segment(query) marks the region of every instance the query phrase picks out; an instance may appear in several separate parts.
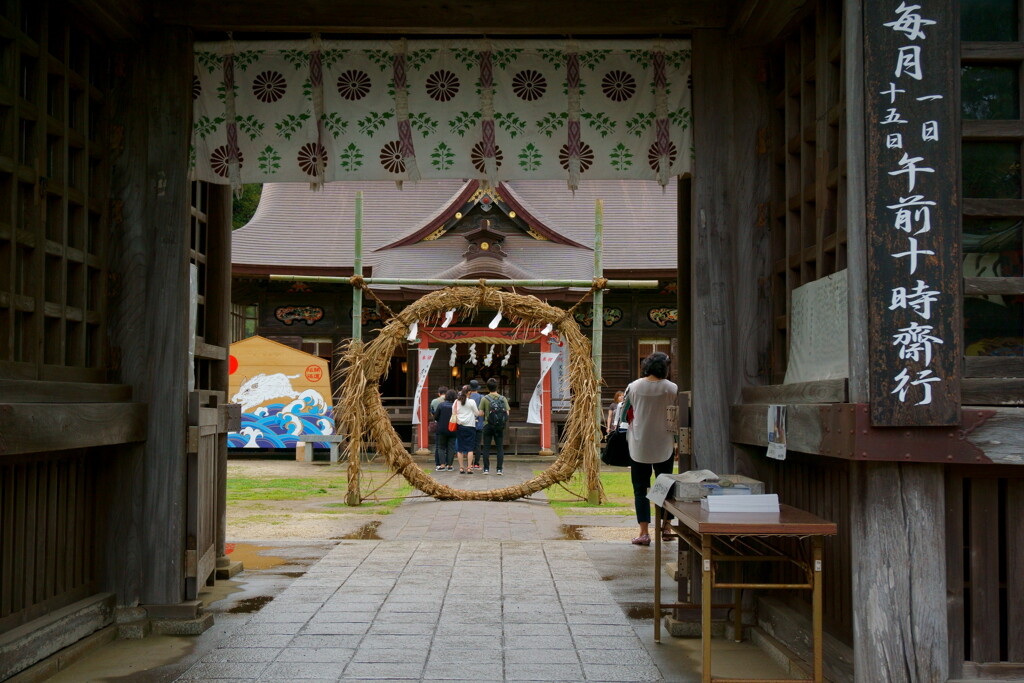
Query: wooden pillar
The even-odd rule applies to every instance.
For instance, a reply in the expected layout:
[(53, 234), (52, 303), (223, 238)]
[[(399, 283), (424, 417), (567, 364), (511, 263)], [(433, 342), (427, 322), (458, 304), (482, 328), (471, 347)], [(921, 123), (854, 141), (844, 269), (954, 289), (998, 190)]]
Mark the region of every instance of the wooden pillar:
[(851, 554), (853, 559), (854, 655), (855, 681), (866, 683), (885, 680), (893, 683), (943, 681), (948, 679), (948, 639), (946, 597), (944, 472), (941, 465), (886, 463), (851, 463)]
[(191, 100), (189, 92), (193, 70), (190, 33), (179, 28), (160, 28), (145, 39), (145, 88), (134, 94), (136, 104), (144, 99), (147, 106), (147, 165), (144, 180), (133, 189), (145, 194), (146, 208), (144, 237), (149, 247), (144, 310), (146, 333), (136, 341), (146, 348), (147, 363), (143, 397), (149, 403), (148, 437), (144, 452), (143, 514), (141, 521), (143, 550), (141, 602), (155, 604), (179, 603), (184, 596), (186, 497), (186, 449), (189, 310), (188, 284), (188, 153), (191, 128)]
[(99, 515), (105, 528), (103, 581), (107, 588), (116, 591), (119, 605), (179, 603), (184, 597), (187, 396), (188, 358), (188, 152), (191, 127), (191, 33), (181, 28), (160, 28), (147, 35), (115, 59), (112, 99), (111, 280), (108, 292), (111, 314), (110, 331), (116, 381), (132, 385), (134, 399), (149, 404), (146, 443), (121, 447), (104, 474), (104, 484), (118, 495), (101, 497)]
[[(923, 24), (925, 38), (901, 29), (896, 6), (853, 1), (845, 5), (848, 151), (851, 401), (871, 403), (875, 426), (955, 424), (959, 419), (959, 376), (962, 353), (961, 278), (959, 207), (958, 21), (956, 4), (932, 3), (908, 10), (933, 23)], [(946, 559), (960, 557), (959, 548), (946, 548), (945, 472), (939, 464), (851, 463), (851, 536), (855, 681), (946, 681), (950, 672)], [(905, 401), (896, 389), (895, 378), (905, 367), (914, 379), (924, 366), (899, 358), (893, 335), (912, 323), (931, 325), (932, 333), (944, 340), (934, 351), (933, 375), (942, 378), (933, 390), (934, 402), (923, 404), (921, 387), (911, 387)], [(899, 228), (895, 205), (913, 195), (930, 202), (931, 227), (915, 236)], [(924, 320), (911, 309), (891, 305), (897, 287), (913, 288), (919, 280), (938, 292), (931, 319)], [(915, 248), (936, 252), (922, 255), (916, 268), (896, 253)], [(906, 166), (911, 157), (922, 171), (911, 188)], [(936, 139), (925, 133), (930, 124), (938, 126)]]
[(729, 437), (729, 406), (740, 401), (740, 387), (764, 373), (757, 361), (767, 353), (770, 329), (766, 302), (759, 301), (759, 292), (768, 275), (766, 227), (761, 224), (769, 195), (770, 162), (764, 142), (770, 112), (761, 51), (741, 48), (720, 29), (703, 29), (693, 31), (693, 94), (695, 163), (692, 224), (692, 308), (693, 466), (720, 472), (732, 471), (734, 456)]
[[(208, 254), (208, 287), (206, 303), (207, 329), (206, 342), (223, 348), (229, 351), (231, 342), (231, 261), (232, 205), (231, 188), (226, 185), (209, 185), (208, 218), (209, 243)], [(228, 445), (226, 431), (218, 434), (217, 473), (217, 528), (215, 545), (219, 564), (226, 564), (226, 490)], [(229, 396), (229, 353), (224, 360), (213, 362), (213, 390), (224, 392), (226, 400)]]

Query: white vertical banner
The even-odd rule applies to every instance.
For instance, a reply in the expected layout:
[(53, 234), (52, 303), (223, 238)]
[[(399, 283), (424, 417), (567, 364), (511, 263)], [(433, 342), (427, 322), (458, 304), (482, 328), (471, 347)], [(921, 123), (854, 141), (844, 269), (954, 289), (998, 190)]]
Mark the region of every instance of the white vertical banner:
[[(568, 372), (569, 364), (569, 347), (564, 343), (558, 347), (558, 358), (551, 369), (552, 387), (552, 410), (567, 411), (570, 407), (570, 396)], [(552, 343), (558, 343), (553, 338)]]
[(542, 403), (543, 382), (545, 377), (555, 362), (559, 354), (556, 352), (540, 352), (541, 361), (540, 376), (534, 391), (529, 403), (527, 422), (535, 424), (543, 424), (544, 418), (541, 411)]
[(412, 424), (420, 424), (419, 411), (421, 396), (432, 362), (436, 353), (436, 349), (418, 349), (418, 377), (416, 390), (414, 396), (414, 401), (412, 417)]

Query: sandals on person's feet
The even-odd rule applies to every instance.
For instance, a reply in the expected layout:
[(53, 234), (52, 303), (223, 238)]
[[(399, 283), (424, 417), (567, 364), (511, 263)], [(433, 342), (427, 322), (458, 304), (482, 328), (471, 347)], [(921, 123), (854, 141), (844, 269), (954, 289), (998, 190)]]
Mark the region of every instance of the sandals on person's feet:
[(460, 474), (465, 474), (465, 470), (462, 468), (460, 468), (459, 471)]
[(662, 529), (662, 540), (667, 542), (675, 539), (676, 537), (672, 529)]
[(644, 546), (650, 546), (650, 538), (648, 534), (644, 534), (632, 539), (631, 543), (635, 545)]

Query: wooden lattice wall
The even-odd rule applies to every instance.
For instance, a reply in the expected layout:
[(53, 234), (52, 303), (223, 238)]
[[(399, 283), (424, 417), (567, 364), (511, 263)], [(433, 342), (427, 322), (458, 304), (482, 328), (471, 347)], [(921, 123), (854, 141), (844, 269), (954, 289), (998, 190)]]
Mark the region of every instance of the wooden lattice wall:
[(842, 54), (842, 3), (832, 0), (822, 0), (809, 4), (809, 12), (773, 53), (769, 67), (769, 84), (774, 110), (769, 143), (774, 165), (771, 211), (772, 295), (773, 334), (772, 383), (781, 383), (786, 370), (791, 294), (795, 288), (846, 268), (846, 211), (845, 105)]
[[(84, 382), (106, 382), (110, 359), (105, 327), (109, 289), (107, 268), (108, 138), (106, 115), (109, 63), (106, 50), (81, 29), (82, 19), (69, 15), (63, 3), (0, 1), (0, 397), (0, 402), (16, 404), (0, 422), (0, 537), (0, 634), (98, 591), (95, 488), (96, 468), (84, 448), (41, 453), (37, 444), (26, 444), (18, 430), (25, 415), (40, 415), (39, 425), (58, 425), (47, 404), (125, 400), (125, 391), (115, 386), (92, 392)], [(31, 436), (44, 445), (56, 441), (44, 426)], [(83, 407), (79, 415), (98, 415), (102, 408)]]

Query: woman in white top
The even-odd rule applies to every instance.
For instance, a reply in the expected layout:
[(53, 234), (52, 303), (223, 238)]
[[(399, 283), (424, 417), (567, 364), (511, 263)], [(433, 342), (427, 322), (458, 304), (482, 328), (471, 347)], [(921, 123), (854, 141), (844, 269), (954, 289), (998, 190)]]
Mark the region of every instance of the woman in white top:
[[(633, 545), (650, 545), (649, 526), (651, 515), (650, 503), (646, 496), (652, 477), (664, 473), (672, 473), (674, 462), (674, 437), (666, 428), (667, 409), (677, 401), (678, 386), (667, 379), (669, 367), (669, 358), (665, 353), (655, 352), (644, 360), (641, 367), (641, 378), (631, 383), (627, 389), (628, 402), (633, 414), (626, 437), (633, 462), (630, 469), (635, 501), (636, 514), (640, 532), (638, 537), (632, 540)], [(664, 517), (663, 540), (670, 540), (671, 528), (669, 522), (671, 515), (666, 513)]]
[[(470, 396), (471, 391), (469, 385), (463, 385), (453, 409), (457, 425), (456, 435), (457, 443), (457, 450), (456, 455), (459, 466), (459, 473), (472, 474), (473, 452), (476, 446), (476, 418), (482, 414), (476, 402)], [(463, 454), (467, 455), (466, 466), (463, 468)]]

